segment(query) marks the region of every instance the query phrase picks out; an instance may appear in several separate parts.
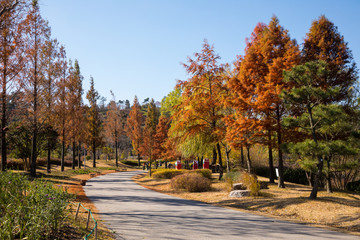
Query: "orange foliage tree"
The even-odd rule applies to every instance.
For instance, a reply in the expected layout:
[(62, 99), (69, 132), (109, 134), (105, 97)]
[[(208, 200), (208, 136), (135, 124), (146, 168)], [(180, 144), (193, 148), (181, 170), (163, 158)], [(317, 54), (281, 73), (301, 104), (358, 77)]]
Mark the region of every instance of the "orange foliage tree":
[(122, 120), (120, 108), (115, 99), (115, 95), (111, 92), (113, 98), (108, 105), (108, 110), (106, 114), (106, 118), (104, 124), (104, 128), (106, 136), (107, 136), (114, 145), (115, 151), (115, 159), (116, 167), (118, 167), (118, 143), (120, 135), (122, 131)]
[(155, 136), (156, 132), (156, 127), (158, 123), (157, 110), (153, 99), (152, 98), (150, 102), (148, 105), (146, 116), (145, 125), (143, 131), (143, 139), (142, 143), (140, 147), (140, 151), (143, 155), (148, 157), (148, 161), (150, 166), (150, 177), (151, 175), (151, 164), (153, 160), (155, 160), (154, 155), (156, 140)]
[(127, 136), (130, 138), (132, 145), (133, 149), (136, 153), (138, 157), (138, 164), (140, 167), (140, 147), (142, 143), (143, 139), (142, 122), (143, 124), (143, 115), (141, 111), (141, 107), (138, 101), (138, 98), (135, 96), (133, 104), (129, 113), (129, 117), (127, 118), (126, 127), (125, 126)]
[[(268, 25), (258, 24), (255, 28), (245, 50), (245, 56), (237, 59), (238, 75), (229, 82), (229, 86), (232, 91), (234, 96), (231, 102), (235, 107), (237, 116), (233, 115), (229, 120), (230, 128), (235, 127), (234, 123), (237, 117), (240, 122), (244, 122), (244, 116), (247, 121), (252, 121), (252, 124), (237, 124), (239, 132), (243, 131), (248, 132), (249, 128), (243, 129), (247, 126), (253, 126), (252, 132), (257, 132), (257, 138), (255, 142), (268, 144), (269, 150), (270, 181), (274, 181), (274, 175), (272, 157), (272, 138), (273, 132), (276, 132), (277, 142), (277, 147), (279, 158), (279, 187), (285, 187), (283, 179), (283, 162), (281, 146), (283, 139), (283, 129), (281, 123), (285, 110), (283, 103), (279, 96), (282, 90), (286, 87), (282, 80), (283, 79), (282, 72), (289, 69), (300, 62), (300, 52), (295, 41), (290, 39), (288, 32), (280, 26), (277, 18), (273, 17)], [(228, 134), (230, 140), (235, 137)], [(246, 117), (250, 112), (252, 117)]]
[(8, 111), (8, 95), (15, 86), (15, 81), (22, 69), (23, 63), (23, 59), (21, 54), (22, 38), (21, 32), (18, 31), (19, 22), (22, 20), (19, 16), (18, 10), (16, 7), (19, 1), (0, 0), (0, 4), (2, 7), (0, 11), (0, 68), (1, 110), (1, 151), (2, 149), (1, 158), (1, 169), (3, 172), (6, 168), (7, 162), (7, 141), (6, 132), (8, 129), (8, 120), (9, 116)]
[(180, 142), (184, 142), (189, 138), (195, 137), (203, 134), (207, 136), (208, 144), (212, 145), (216, 148), (219, 158), (219, 164), (222, 171), (222, 162), (220, 145), (222, 133), (224, 131), (222, 121), (223, 116), (221, 100), (221, 93), (223, 90), (223, 80), (224, 65), (218, 64), (219, 56), (214, 51), (214, 49), (205, 39), (202, 51), (194, 54), (195, 59), (188, 58), (189, 65), (183, 64), (187, 72), (191, 77), (186, 81), (179, 81), (178, 85), (182, 90), (182, 102), (176, 107), (176, 111), (172, 117), (176, 120), (171, 130), (181, 134), (180, 138)]

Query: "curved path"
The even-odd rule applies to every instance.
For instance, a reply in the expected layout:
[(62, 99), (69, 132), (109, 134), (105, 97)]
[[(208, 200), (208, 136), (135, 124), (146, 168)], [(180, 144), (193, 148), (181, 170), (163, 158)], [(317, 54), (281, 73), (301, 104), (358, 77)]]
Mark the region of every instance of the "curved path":
[(118, 239), (134, 240), (145, 239), (194, 239), (199, 240), (204, 239), (208, 240), (213, 239), (220, 240), (225, 239), (229, 240), (242, 239), (299, 239), (303, 240), (322, 239), (326, 240), (345, 239), (358, 239), (358, 237), (307, 226), (303, 224), (291, 223), (214, 206), (194, 201), (182, 199), (152, 191), (142, 187), (131, 180), (133, 176), (143, 172), (120, 172), (101, 176), (90, 179), (84, 188), (87, 196), (94, 202), (100, 213), (101, 218), (109, 228), (115, 232)]

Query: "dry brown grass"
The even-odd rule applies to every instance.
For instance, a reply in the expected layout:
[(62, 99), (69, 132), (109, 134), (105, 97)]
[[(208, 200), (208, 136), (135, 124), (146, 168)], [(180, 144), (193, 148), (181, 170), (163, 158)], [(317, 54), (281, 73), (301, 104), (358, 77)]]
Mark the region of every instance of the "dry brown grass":
[[(170, 188), (170, 180), (153, 179), (144, 174), (139, 176), (134, 177), (134, 180), (141, 185), (150, 189), (167, 194), (179, 197), (208, 203), (220, 206), (267, 216), (290, 221), (306, 223), (312, 225), (339, 231), (346, 232), (360, 236), (360, 194), (355, 194), (338, 192), (330, 194), (325, 191), (319, 191), (317, 200), (309, 200), (308, 197), (312, 188), (303, 185), (287, 183), (285, 189), (278, 188), (276, 184), (269, 184), (269, 189), (261, 190), (259, 197), (248, 197), (237, 199), (229, 198), (225, 183), (216, 180), (216, 175), (213, 179), (212, 190), (207, 192), (199, 193), (192, 193), (176, 191)], [(266, 181), (267, 179), (259, 177), (259, 180)]]

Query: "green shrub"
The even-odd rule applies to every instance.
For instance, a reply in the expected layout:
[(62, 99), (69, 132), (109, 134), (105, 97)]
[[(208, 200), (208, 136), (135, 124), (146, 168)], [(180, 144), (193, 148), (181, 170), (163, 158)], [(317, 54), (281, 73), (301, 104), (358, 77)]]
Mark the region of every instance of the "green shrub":
[(233, 188), (233, 184), (239, 182), (239, 181), (241, 174), (240, 172), (229, 172), (225, 174), (224, 179), (224, 180), (226, 184), (226, 190), (230, 192)]
[(174, 177), (185, 173), (186, 170), (182, 170), (168, 169), (153, 169), (152, 172), (152, 177), (158, 179), (172, 179)]
[(66, 216), (66, 210), (71, 196), (63, 191), (62, 187), (53, 187), (53, 185), (42, 180), (30, 181), (23, 176), (9, 172), (5, 172), (0, 175), (0, 239), (54, 239), (54, 237), (61, 227)]
[(257, 179), (256, 175), (250, 174), (247, 172), (242, 172), (241, 175), (240, 180), (247, 188), (250, 192), (250, 195), (253, 196), (258, 196), (260, 191), (260, 184)]
[(191, 171), (195, 171), (193, 172), (198, 173), (202, 175), (204, 177), (210, 179), (212, 178), (212, 174), (211, 170), (207, 169), (198, 169), (194, 170)]
[(180, 190), (184, 190), (190, 192), (202, 192), (210, 190), (211, 185), (211, 181), (208, 179), (198, 174), (190, 173), (187, 173), (180, 175), (173, 178), (172, 179), (170, 184), (172, 189)]

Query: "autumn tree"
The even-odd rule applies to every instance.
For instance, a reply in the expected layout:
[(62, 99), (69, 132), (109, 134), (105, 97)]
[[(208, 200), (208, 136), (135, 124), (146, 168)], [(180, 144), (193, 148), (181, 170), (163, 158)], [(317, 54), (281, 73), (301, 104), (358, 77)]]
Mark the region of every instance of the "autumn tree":
[[(78, 146), (80, 149), (81, 141), (81, 136), (84, 128), (83, 124), (84, 120), (83, 105), (82, 96), (83, 92), (82, 83), (83, 78), (80, 71), (80, 67), (78, 62), (76, 59), (74, 65), (72, 68), (69, 76), (68, 87), (69, 91), (68, 95), (69, 109), (69, 134), (71, 139), (72, 145), (72, 168), (75, 169), (76, 155), (77, 143), (79, 144)], [(78, 162), (78, 166), (80, 166), (80, 162)]]
[(156, 143), (156, 137), (155, 139), (156, 132), (156, 128), (158, 123), (157, 110), (154, 101), (154, 99), (150, 99), (152, 100), (149, 102), (147, 111), (146, 116), (145, 125), (143, 131), (143, 139), (142, 143), (140, 147), (140, 151), (143, 155), (148, 157), (148, 160), (150, 168), (150, 177), (151, 175), (151, 164), (154, 159), (154, 152)]
[(47, 139), (47, 143), (46, 147), (47, 153), (47, 171), (50, 172), (51, 168), (51, 151), (55, 148), (56, 144), (57, 133), (54, 124), (56, 115), (55, 114), (55, 100), (56, 84), (58, 79), (60, 75), (59, 66), (59, 49), (57, 40), (51, 39), (50, 30), (46, 36), (44, 48), (42, 52), (42, 57), (45, 63), (44, 80), (44, 86), (43, 91), (45, 107), (46, 108), (44, 112), (45, 120), (45, 124)]
[(115, 159), (116, 167), (118, 167), (118, 143), (120, 135), (122, 132), (122, 120), (120, 108), (117, 102), (116, 101), (115, 96), (112, 91), (111, 93), (113, 97), (113, 98), (107, 106), (108, 110), (106, 114), (106, 118), (104, 124), (104, 130), (106, 135), (114, 145), (115, 151)]
[(126, 127), (126, 132), (127, 136), (131, 139), (132, 146), (138, 157), (138, 164), (140, 167), (140, 147), (142, 143), (143, 139), (143, 132), (142, 128), (143, 120), (143, 115), (141, 111), (141, 107), (138, 101), (138, 98), (135, 96), (133, 104), (129, 113), (129, 117), (127, 118)]
[(1, 169), (2, 171), (6, 170), (7, 160), (7, 140), (6, 133), (8, 129), (8, 117), (9, 119), (8, 108), (9, 94), (14, 88), (18, 77), (23, 65), (22, 47), (21, 49), (22, 41), (22, 35), (18, 27), (21, 20), (22, 20), (19, 13), (19, 9), (16, 7), (19, 1), (0, 0), (2, 8), (0, 11), (0, 68), (1, 100), (1, 147), (2, 151), (1, 156)]
[(93, 167), (96, 167), (96, 152), (97, 148), (101, 145), (102, 141), (101, 132), (101, 122), (97, 102), (99, 98), (99, 93), (95, 90), (94, 85), (94, 81), (92, 77), (91, 76), (90, 83), (90, 88), (87, 93), (86, 97), (89, 102), (90, 105), (87, 112), (87, 130), (88, 132), (87, 141), (91, 149), (93, 156)]
[(163, 116), (160, 116), (158, 123), (156, 127), (156, 133), (154, 137), (154, 142), (155, 140), (153, 155), (155, 159), (160, 158), (162, 158), (165, 153), (165, 145), (166, 141), (168, 138), (168, 133), (170, 126), (170, 120), (169, 118), (162, 115)]
[(22, 82), (22, 86), (25, 91), (26, 100), (29, 105), (28, 111), (32, 124), (32, 139), (31, 162), (30, 173), (31, 171), (31, 176), (36, 177), (36, 161), (38, 153), (37, 142), (38, 133), (42, 116), (40, 113), (43, 101), (43, 97), (41, 94), (43, 88), (44, 80), (43, 74), (44, 72), (45, 64), (41, 57), (41, 53), (45, 44), (45, 40), (44, 36), (49, 30), (49, 29), (46, 23), (42, 18), (40, 14), (39, 5), (37, 0), (33, 0), (28, 13), (21, 27), (23, 27), (25, 34), (26, 50), (25, 55), (27, 62), (25, 70), (24, 82)]
[[(279, 96), (281, 90), (287, 86), (283, 84), (283, 80), (282, 71), (290, 69), (300, 61), (300, 53), (296, 42), (290, 38), (288, 31), (279, 25), (279, 20), (274, 16), (268, 25), (258, 24), (254, 30), (250, 40), (247, 44), (244, 57), (239, 58), (239, 64), (238, 77), (230, 81), (231, 88), (235, 91), (235, 95), (240, 97), (234, 99), (233, 104), (238, 107), (237, 111), (241, 122), (244, 115), (239, 112), (250, 113), (255, 116), (246, 119), (249, 121), (258, 122), (258, 124), (249, 124), (254, 127), (253, 132), (258, 132), (258, 138), (255, 142), (268, 145), (269, 153), (270, 181), (274, 182), (274, 175), (272, 155), (273, 138), (273, 133), (276, 133), (277, 143), (279, 171), (279, 187), (285, 187), (283, 176), (283, 156), (281, 146), (283, 142), (284, 129), (282, 127), (282, 118), (286, 113), (282, 101)], [(242, 128), (240, 124), (237, 125)]]
[[(16, 9), (16, 7), (23, 1), (19, 0), (1, 0), (0, 3), (1, 3), (0, 12), (0, 17), (1, 17), (6, 14), (7, 14)], [(4, 28), (3, 27), (3, 25), (0, 25), (0, 29)]]
[(61, 45), (59, 55), (59, 62), (58, 66), (59, 70), (59, 80), (56, 84), (57, 86), (57, 90), (55, 96), (55, 113), (56, 117), (55, 120), (56, 128), (59, 134), (61, 142), (61, 171), (65, 171), (64, 170), (65, 147), (68, 139), (67, 136), (69, 118), (68, 101), (68, 92), (69, 68), (68, 63), (66, 58), (66, 54), (65, 49)]
[(340, 101), (348, 97), (349, 89), (353, 85), (357, 78), (357, 69), (351, 51), (348, 47), (348, 44), (338, 30), (338, 28), (328, 19), (323, 15), (318, 18), (319, 19), (313, 21), (309, 31), (306, 35), (302, 51), (303, 59), (303, 63), (319, 60), (326, 62), (326, 68), (330, 77), (318, 83), (324, 88), (333, 87), (340, 87), (340, 92), (335, 99), (330, 98), (329, 101)]
[(223, 82), (222, 73), (224, 70), (224, 65), (218, 64), (219, 56), (215, 54), (213, 46), (212, 48), (206, 40), (204, 42), (202, 52), (194, 54), (195, 59), (188, 58), (189, 65), (183, 64), (187, 72), (191, 77), (185, 81), (179, 81), (178, 85), (182, 90), (182, 100), (173, 116), (176, 121), (172, 127), (174, 131), (182, 134), (181, 138), (183, 143), (189, 137), (199, 136), (199, 134), (203, 134), (207, 135), (209, 140), (208, 144), (212, 145), (217, 152), (219, 159), (219, 165), (222, 172), (222, 161), (220, 145), (221, 138), (219, 134), (223, 131), (221, 121), (223, 116), (222, 113), (221, 94)]

